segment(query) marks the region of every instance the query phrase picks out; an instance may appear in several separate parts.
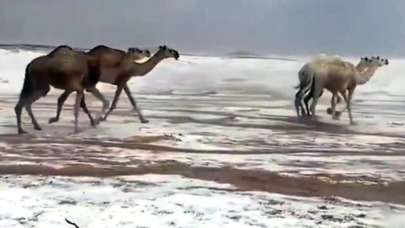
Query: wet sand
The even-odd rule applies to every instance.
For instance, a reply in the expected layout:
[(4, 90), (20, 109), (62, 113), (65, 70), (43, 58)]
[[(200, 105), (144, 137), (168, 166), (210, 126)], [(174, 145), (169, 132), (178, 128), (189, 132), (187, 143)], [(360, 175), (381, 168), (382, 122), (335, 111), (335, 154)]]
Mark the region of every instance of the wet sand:
[[(130, 110), (128, 103), (124, 100), (109, 122), (104, 123), (92, 130), (83, 115), (81, 121), (83, 132), (78, 135), (73, 134), (70, 120), (71, 106), (67, 106), (62, 122), (52, 125), (45, 124), (44, 132), (36, 132), (30, 129), (31, 134), (20, 136), (14, 134), (12, 106), (14, 98), (3, 97), (0, 106), (7, 111), (1, 112), (7, 123), (2, 125), (2, 130), (8, 132), (1, 135), (0, 144), (1, 151), (0, 174), (4, 175), (85, 176), (103, 177), (125, 175), (157, 174), (180, 175), (187, 177), (232, 184), (243, 190), (263, 191), (302, 196), (338, 196), (354, 200), (377, 201), (405, 204), (405, 199), (403, 194), (405, 169), (397, 170), (398, 164), (390, 169), (390, 162), (396, 163), (405, 159), (403, 136), (395, 132), (368, 132), (358, 131), (357, 127), (350, 127), (342, 123), (321, 122), (316, 120), (299, 120), (289, 115), (260, 114), (254, 116), (255, 109), (266, 109), (262, 107), (252, 107), (244, 112), (210, 111), (203, 111), (175, 108), (177, 102), (184, 104), (183, 96), (171, 97), (172, 110), (161, 106), (162, 100), (146, 98), (141, 100), (145, 104), (152, 99), (146, 107), (161, 107), (147, 115), (152, 124), (140, 124)], [(351, 157), (356, 158), (351, 164), (343, 164), (353, 169), (351, 173), (328, 172), (327, 166), (323, 171), (315, 171), (330, 162), (326, 158)], [(57, 98), (52, 95), (39, 101), (35, 109), (42, 124), (51, 116), (54, 106), (51, 102)], [(259, 155), (263, 156), (282, 155), (287, 157), (274, 162), (283, 167), (274, 169), (259, 157), (245, 167), (239, 165), (245, 160), (252, 160)], [(375, 171), (380, 170), (388, 175), (374, 176), (360, 171), (356, 172), (356, 163), (362, 162)], [(125, 133), (119, 137), (114, 137), (114, 133), (104, 132), (104, 128), (120, 128), (122, 124), (131, 126), (123, 129)], [(346, 137), (373, 138), (378, 140), (367, 142), (342, 142)], [(226, 155), (231, 160), (213, 165), (208, 161), (216, 156)], [(193, 96), (190, 103), (195, 105), (194, 100), (209, 100), (211, 96)], [(203, 160), (205, 155), (210, 155), (207, 163), (191, 160), (196, 154), (200, 156), (194, 160)], [(268, 137), (257, 137), (256, 130), (263, 132), (268, 131)], [(321, 164), (323, 160), (311, 161), (311, 157), (325, 157), (325, 164)], [(360, 161), (363, 156), (376, 157), (370, 161)], [(196, 135), (200, 137), (187, 141), (189, 135)], [(244, 156), (244, 158), (232, 161), (232, 156)], [(213, 94), (213, 101), (224, 102), (225, 99), (218, 100)], [(186, 157), (180, 159), (175, 156), (180, 155)], [(254, 123), (259, 120), (266, 124)], [(119, 158), (115, 158), (115, 153), (119, 153)], [(145, 158), (135, 156), (145, 154)], [(154, 128), (160, 130), (154, 134)], [(30, 125), (25, 124), (27, 131)], [(272, 107), (267, 107), (270, 113)], [(179, 129), (178, 125), (186, 127)], [(336, 167), (338, 163), (330, 165)], [(336, 139), (327, 141), (332, 137)], [(194, 125), (194, 129), (188, 128)]]
[(226, 167), (221, 168), (193, 167), (177, 162), (161, 162), (163, 164), (147, 166), (142, 165), (136, 168), (122, 167), (111, 167), (107, 168), (95, 167), (88, 165), (80, 165), (66, 166), (62, 168), (55, 168), (47, 166), (35, 165), (20, 165), (0, 166), (0, 173), (3, 175), (28, 175), (81, 177), (83, 176), (98, 177), (103, 177), (126, 176), (151, 174), (170, 175), (178, 175), (189, 178), (203, 180), (212, 181), (225, 184), (230, 184), (238, 188), (238, 191), (259, 191), (289, 195), (307, 197), (328, 197), (333, 196), (362, 201), (377, 201), (400, 204), (405, 204), (405, 197), (404, 193), (405, 185), (405, 181), (368, 185), (357, 183), (338, 183), (340, 178), (333, 175), (318, 175), (314, 177), (308, 177), (302, 178), (285, 176), (266, 171), (258, 170), (243, 170)]

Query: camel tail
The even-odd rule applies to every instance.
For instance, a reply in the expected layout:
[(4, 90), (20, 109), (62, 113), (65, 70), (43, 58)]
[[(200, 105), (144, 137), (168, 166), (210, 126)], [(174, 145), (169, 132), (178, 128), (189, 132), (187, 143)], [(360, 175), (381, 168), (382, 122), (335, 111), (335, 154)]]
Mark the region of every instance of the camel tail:
[(34, 89), (34, 82), (32, 76), (30, 74), (30, 65), (27, 65), (25, 72), (25, 76), (22, 90), (20, 94), (20, 97), (24, 97), (28, 96), (32, 94)]
[[(298, 89), (307, 92), (310, 88), (313, 80), (313, 76), (309, 76), (309, 73), (304, 70), (301, 70), (299, 73), (299, 75), (300, 83), (296, 86), (293, 88)], [(306, 77), (306, 74), (308, 74), (308, 77)]]

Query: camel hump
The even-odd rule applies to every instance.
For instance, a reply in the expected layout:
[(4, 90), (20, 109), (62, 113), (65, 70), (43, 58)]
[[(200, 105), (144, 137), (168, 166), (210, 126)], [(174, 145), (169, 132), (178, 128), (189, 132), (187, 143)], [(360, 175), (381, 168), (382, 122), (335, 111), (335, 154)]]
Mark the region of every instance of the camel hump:
[(57, 47), (51, 51), (48, 55), (49, 56), (53, 56), (61, 54), (69, 54), (75, 51), (74, 50), (72, 47), (65, 45), (61, 45)]
[(342, 63), (344, 62), (342, 58), (338, 56), (334, 55), (331, 55), (321, 54), (317, 56), (311, 61), (313, 61), (317, 62), (318, 61), (334, 63)]
[(119, 49), (115, 49), (104, 45), (99, 45), (93, 48), (88, 51), (89, 54), (95, 54), (108, 53), (112, 53), (120, 55), (124, 55), (125, 53), (126, 52)]
[(91, 51), (88, 52), (98, 51), (112, 49), (110, 47), (103, 45), (98, 45), (96, 46), (89, 50)]
[(350, 69), (354, 67), (351, 63), (344, 60), (340, 57), (339, 56), (320, 54), (322, 55), (320, 55), (316, 57), (310, 62), (313, 66), (314, 67), (318, 69), (328, 68), (330, 67)]
[(115, 62), (123, 58), (126, 54), (126, 52), (118, 49), (114, 49), (103, 45), (98, 45), (87, 52), (88, 55), (93, 56), (97, 58), (104, 59), (104, 60), (109, 59)]

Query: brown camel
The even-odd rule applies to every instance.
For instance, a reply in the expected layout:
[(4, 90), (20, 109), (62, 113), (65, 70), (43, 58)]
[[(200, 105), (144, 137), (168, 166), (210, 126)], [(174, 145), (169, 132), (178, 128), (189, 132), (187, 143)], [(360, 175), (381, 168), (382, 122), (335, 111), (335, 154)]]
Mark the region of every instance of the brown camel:
[(60, 46), (47, 55), (38, 57), (31, 61), (27, 66), (25, 72), (25, 77), (23, 87), (17, 105), (15, 106), (15, 110), (17, 118), (18, 132), (20, 134), (27, 133), (22, 129), (21, 122), (21, 118), (22, 108), (25, 107), (29, 115), (36, 130), (41, 130), (41, 129), (33, 114), (31, 105), (42, 96), (46, 96), (49, 91), (51, 86), (58, 89), (61, 89), (72, 92), (76, 90), (77, 94), (74, 109), (75, 125), (75, 132), (78, 132), (78, 120), (80, 105), (88, 115), (94, 127), (95, 123), (91, 115), (87, 109), (84, 97), (84, 90), (90, 83), (88, 64), (86, 56), (81, 53), (73, 51), (67, 46)]
[[(143, 76), (150, 72), (162, 59), (171, 58), (179, 59), (179, 55), (178, 51), (169, 48), (165, 46), (160, 46), (158, 51), (144, 63), (138, 63), (138, 57), (129, 50), (118, 62), (116, 56), (120, 53), (107, 51), (104, 47), (97, 47), (91, 50), (88, 54), (97, 58), (98, 60), (98, 77), (99, 81), (106, 82), (117, 86), (114, 98), (110, 108), (100, 120), (106, 120), (109, 114), (115, 109), (121, 93), (124, 89), (129, 98), (142, 123), (150, 122), (144, 118), (134, 99), (132, 97), (127, 83), (132, 77)], [(63, 104), (58, 102), (58, 113), (55, 119), (58, 118), (61, 108)], [(92, 93), (97, 90), (94, 86), (90, 91)]]
[[(177, 50), (171, 49), (166, 46), (160, 46), (158, 51), (150, 58), (146, 62), (142, 63), (138, 63), (134, 60), (132, 56), (128, 55), (122, 60), (119, 67), (115, 68), (102, 72), (100, 78), (104, 78), (105, 73), (109, 77), (107, 78), (113, 79), (112, 84), (116, 85), (117, 89), (111, 106), (104, 116), (101, 120), (106, 120), (109, 114), (115, 109), (121, 93), (123, 89), (128, 90), (127, 83), (130, 78), (134, 76), (143, 76), (150, 72), (155, 66), (163, 60), (167, 58), (173, 58), (177, 60), (180, 56)], [(148, 122), (146, 119), (141, 122)]]
[[(100, 82), (114, 84), (114, 74), (102, 73), (104, 72), (108, 72), (108, 70), (113, 69), (120, 67), (121, 62), (127, 57), (131, 58), (134, 61), (138, 61), (151, 56), (149, 50), (144, 50), (137, 48), (128, 48), (127, 52), (117, 49), (110, 48), (106, 46), (100, 45), (88, 51), (87, 55), (97, 59), (97, 76)], [(124, 89), (135, 111), (137, 111), (142, 121), (143, 117), (137, 106), (135, 100), (132, 95), (127, 85), (126, 84)], [(97, 92), (97, 88), (89, 91), (103, 102), (103, 113), (109, 106), (109, 101), (105, 99), (102, 95), (97, 95), (97, 93), (102, 94)]]
[[(122, 51), (117, 49), (113, 49), (103, 45), (100, 45), (95, 47), (89, 51), (85, 53), (88, 58), (91, 78), (97, 79), (86, 88), (86, 90), (94, 95), (98, 99), (103, 102), (102, 114), (107, 110), (109, 106), (109, 102), (95, 86), (97, 82), (101, 81), (102, 82), (113, 84), (113, 80), (108, 77), (113, 75), (103, 74), (102, 79), (100, 76), (102, 72), (112, 68), (118, 68), (121, 62), (126, 56), (132, 58), (135, 62), (145, 58), (150, 57), (150, 52), (147, 50), (143, 50), (136, 48), (128, 48), (127, 52)], [(57, 112), (56, 116), (50, 119), (48, 123), (58, 122), (62, 108), (64, 103), (70, 94), (70, 91), (65, 91), (58, 99), (58, 103)], [(142, 123), (147, 122), (143, 117), (142, 113), (137, 106), (135, 100), (132, 96), (130, 91), (127, 85), (125, 85), (125, 91), (133, 107), (138, 114)]]

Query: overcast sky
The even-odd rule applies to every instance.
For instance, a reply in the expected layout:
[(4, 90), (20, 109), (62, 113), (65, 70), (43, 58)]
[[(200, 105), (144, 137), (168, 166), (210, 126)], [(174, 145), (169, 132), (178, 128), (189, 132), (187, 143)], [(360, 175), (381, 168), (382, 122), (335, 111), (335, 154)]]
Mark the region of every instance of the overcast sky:
[(182, 51), (218, 54), (241, 50), (262, 54), (281, 54), (292, 55), (315, 54), (320, 52), (347, 55), (362, 55), (405, 56), (405, 0), (399, 0), (108, 0), (0, 0), (0, 43), (67, 44), (82, 47), (89, 47), (99, 44), (105, 44), (117, 47), (137, 46), (141, 47), (167, 44)]

